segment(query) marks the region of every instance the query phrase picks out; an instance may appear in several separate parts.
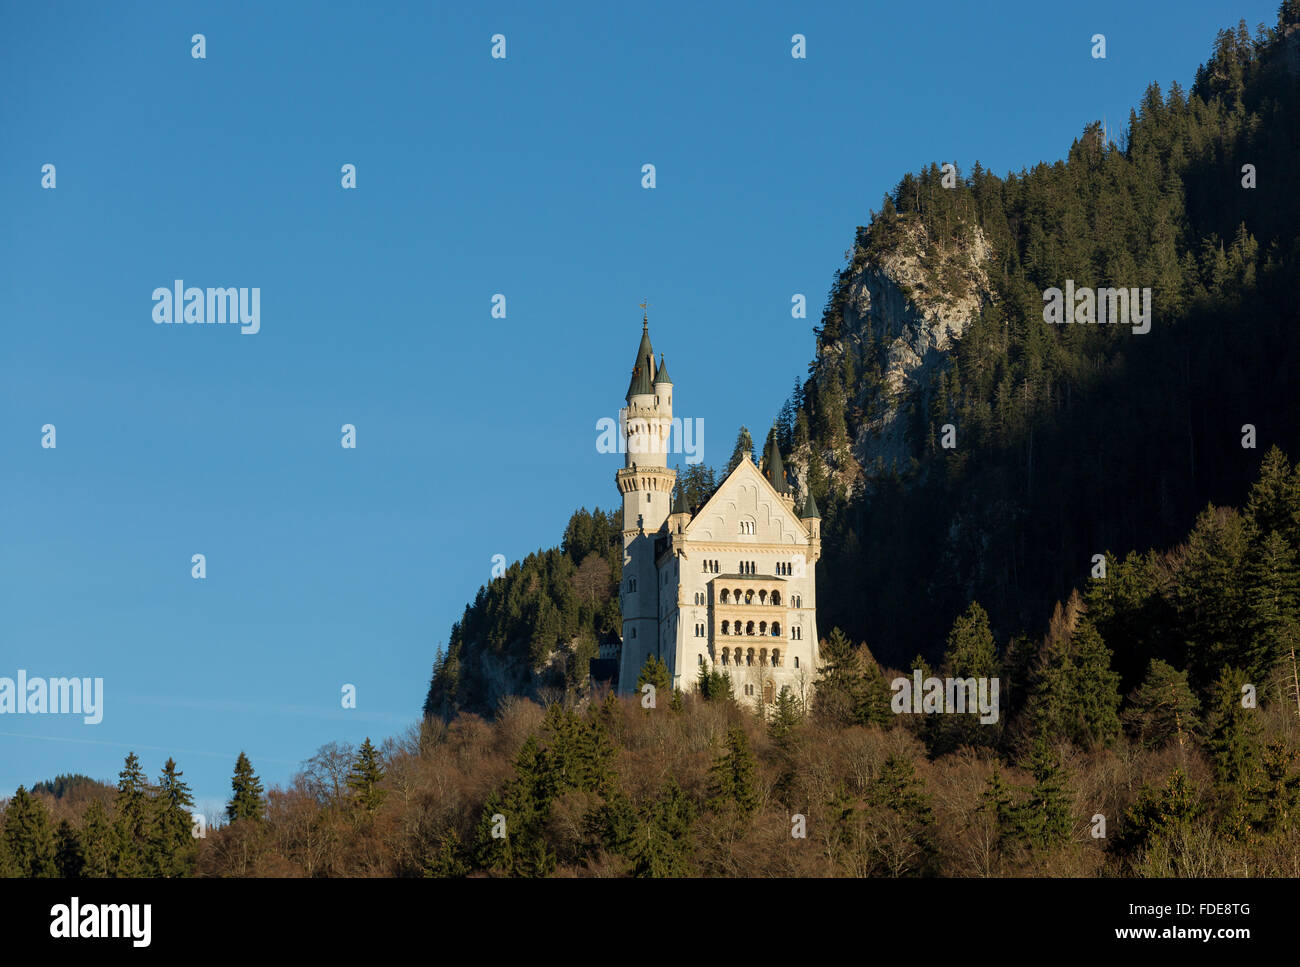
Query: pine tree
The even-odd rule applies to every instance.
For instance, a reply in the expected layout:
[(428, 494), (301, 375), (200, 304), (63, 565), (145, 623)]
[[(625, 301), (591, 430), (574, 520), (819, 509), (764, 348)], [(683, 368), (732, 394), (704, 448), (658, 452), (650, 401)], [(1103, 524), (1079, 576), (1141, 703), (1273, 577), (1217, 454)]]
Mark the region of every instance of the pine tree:
[(114, 828), (106, 809), (98, 799), (93, 799), (87, 808), (79, 836), (84, 862), (84, 875), (88, 877), (105, 878), (113, 874), (114, 867), (115, 839)]
[(635, 877), (685, 877), (693, 874), (691, 859), (693, 848), (690, 836), (695, 811), (675, 780), (670, 777), (660, 794), (647, 801), (625, 853), (632, 862), (631, 875)]
[(1246, 532), (1241, 518), (1232, 508), (1215, 508), (1210, 506), (1199, 515), (1188, 540), (1179, 574), (1175, 597), (1180, 621), (1187, 630), (1189, 653), (1189, 670), (1196, 686), (1203, 689), (1211, 682), (1216, 671), (1226, 665), (1247, 668), (1251, 658), (1246, 638), (1249, 627), (1245, 614), (1243, 579), (1245, 574)]
[(3, 836), (9, 863), (17, 876), (27, 878), (51, 878), (57, 875), (55, 842), (43, 801), (29, 794), (24, 786), (19, 785), (5, 812)]
[(154, 874), (166, 878), (193, 874), (197, 848), (192, 832), (193, 820), (190, 810), (194, 802), (189, 786), (182, 780), (183, 772), (177, 769), (174, 759), (169, 757), (159, 778), (158, 796), (155, 801), (155, 817), (152, 825), (155, 833), (154, 852), (158, 862)]
[(730, 474), (742, 461), (747, 453), (750, 460), (754, 463), (754, 445), (753, 440), (747, 427), (742, 426), (738, 434), (735, 446), (727, 465), (726, 474)]
[(115, 809), (112, 857), (113, 875), (117, 877), (136, 877), (152, 875), (156, 868), (157, 858), (154, 847), (153, 804), (146, 775), (136, 754), (132, 750), (126, 758), (118, 781)]
[(709, 808), (720, 813), (734, 813), (743, 818), (752, 814), (758, 808), (758, 794), (756, 784), (756, 763), (744, 730), (733, 726), (727, 733), (727, 748), (715, 761), (709, 775)]
[(1295, 655), (1300, 638), (1300, 572), (1297, 568), (1296, 553), (1278, 531), (1272, 530), (1260, 541), (1248, 567), (1248, 580), (1245, 594), (1251, 623), (1251, 634), (1243, 652), (1244, 671), (1255, 681), (1265, 682), (1274, 668), (1284, 663), (1294, 672)]
[(66, 818), (59, 822), (55, 835), (55, 863), (58, 876), (64, 878), (80, 878), (83, 874), (85, 862), (78, 835)]
[(1119, 675), (1111, 669), (1112, 654), (1095, 627), (1085, 618), (1068, 638), (1048, 643), (1044, 650), (1040, 667), (1031, 686), (1030, 713), (1035, 733), (1045, 738), (1066, 739), (1085, 749), (1110, 744), (1119, 733)]
[(697, 683), (697, 688), (700, 695), (708, 701), (723, 700), (734, 701), (733, 685), (729, 673), (725, 671), (721, 672), (702, 665)]
[[(993, 680), (998, 676), (998, 657), (987, 614), (977, 602), (971, 602), (966, 612), (957, 618), (948, 636), (946, 649), (941, 666), (941, 676), (965, 681)], [(938, 755), (965, 746), (987, 746), (995, 743), (999, 729), (997, 723), (984, 724), (981, 720), (978, 703), (971, 705), (979, 693), (966, 688), (967, 707), (965, 714), (947, 714), (930, 717), (926, 732), (932, 754)]]
[(1017, 824), (1019, 835), (1033, 846), (1044, 849), (1052, 849), (1068, 841), (1071, 829), (1070, 806), (1064, 783), (1064, 771), (1059, 758), (1043, 739), (1039, 738), (1035, 743), (1030, 762), (1034, 783), (1029, 792), (1029, 799), (1021, 809)]
[(1121, 855), (1129, 857), (1136, 862), (1138, 870), (1142, 870), (1141, 851), (1156, 848), (1186, 832), (1203, 812), (1195, 791), (1184, 771), (1176, 769), (1168, 778), (1163, 788), (1158, 790), (1144, 785), (1132, 804), (1125, 812), (1124, 821), (1113, 843), (1113, 849)]
[(647, 657), (640, 671), (636, 684), (637, 693), (642, 695), (644, 686), (648, 684), (653, 685), (656, 704), (668, 693), (671, 686), (668, 668), (666, 662), (652, 654)]
[(1292, 768), (1297, 756), (1282, 740), (1274, 740), (1265, 747), (1261, 763), (1261, 780), (1253, 798), (1252, 809), (1257, 830), (1263, 834), (1284, 833), (1295, 827), (1300, 806), (1300, 777)]
[(373, 814), (384, 801), (387, 792), (379, 787), (384, 777), (384, 772), (378, 751), (367, 737), (358, 751), (347, 777), (347, 785), (352, 791), (353, 800), (357, 807), (367, 814)]
[(818, 680), (814, 698), (814, 715), (826, 723), (844, 726), (854, 722), (863, 703), (861, 674), (858, 655), (854, 652), (848, 637), (836, 626), (820, 644), (821, 665), (818, 670)]
[(1145, 678), (1130, 698), (1130, 706), (1123, 715), (1124, 724), (1130, 735), (1144, 748), (1159, 749), (1172, 742), (1177, 742), (1179, 749), (1183, 751), (1200, 729), (1197, 699), (1189, 686), (1186, 672), (1178, 671), (1164, 661), (1152, 659)]
[(769, 724), (769, 732), (773, 739), (780, 743), (784, 743), (791, 735), (801, 722), (803, 717), (799, 702), (788, 685), (784, 685), (778, 693), (772, 718)]
[(232, 798), (227, 806), (227, 817), (232, 823), (242, 820), (261, 821), (265, 807), (262, 785), (245, 753), (240, 751), (232, 778)]
[(1285, 455), (1277, 446), (1272, 446), (1262, 462), (1258, 479), (1252, 486), (1247, 500), (1246, 516), (1250, 529), (1262, 538), (1275, 532), (1294, 549), (1300, 541), (1300, 467), (1293, 471)]
[(977, 811), (989, 816), (997, 837), (997, 846), (1000, 850), (1004, 841), (1015, 836), (1017, 828), (1017, 814), (1012, 787), (1006, 782), (999, 769), (995, 768), (986, 783), (986, 787), (980, 794)]
[(1238, 839), (1248, 839), (1256, 816), (1252, 804), (1259, 802), (1259, 792), (1264, 780), (1262, 769), (1263, 749), (1257, 709), (1242, 707), (1243, 686), (1247, 684), (1247, 675), (1238, 669), (1228, 667), (1223, 669), (1211, 692), (1207, 720), (1208, 734), (1206, 744), (1214, 769), (1215, 783), (1223, 803), (1221, 823), (1225, 830)]

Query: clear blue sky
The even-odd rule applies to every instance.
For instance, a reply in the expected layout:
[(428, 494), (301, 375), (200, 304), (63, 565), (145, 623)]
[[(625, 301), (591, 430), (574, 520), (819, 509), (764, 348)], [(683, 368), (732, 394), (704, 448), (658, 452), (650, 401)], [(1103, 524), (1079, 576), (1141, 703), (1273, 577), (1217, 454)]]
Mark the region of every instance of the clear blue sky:
[[(725, 462), (740, 423), (763, 432), (812, 356), (814, 322), (855, 230), (904, 172), (944, 159), (1004, 171), (1061, 157), (1086, 122), (1104, 115), (1118, 128), (1150, 81), (1190, 83), (1220, 26), (1276, 21), (1275, 1), (1126, 3), (865, 3), (625, 4), (599, 3), (7, 4), (0, 13), (0, 286), (5, 330), (0, 359), (0, 674), (103, 676), (105, 721), (92, 727), (71, 716), (0, 716), (0, 791), (69, 771), (113, 779), (133, 747), (152, 778), (172, 753), (209, 810), (226, 798), (235, 755), (244, 748), (267, 783), (282, 783), (323, 742), (389, 736), (417, 720), (435, 650), (501, 554), (512, 560), (555, 542), (577, 506), (614, 506), (617, 456), (596, 453), (596, 420), (618, 413), (648, 297), (654, 346), (668, 354), (679, 414), (704, 420), (706, 462)], [(151, 292), (180, 278), (189, 285), (261, 287), (261, 331), (153, 324)], [(790, 318), (791, 294), (807, 294), (810, 319)], [(791, 34), (807, 35), (807, 60), (790, 58)], [(357, 164), (358, 189), (340, 188), (342, 164)], [(358, 709), (340, 709), (342, 684), (357, 685)], [(207, 580), (191, 579), (191, 554), (207, 555)], [(1089, 56), (1093, 33), (1107, 35), (1107, 60)], [(357, 449), (340, 448), (341, 424), (357, 426)], [(492, 294), (507, 295), (507, 319), (490, 318)], [(657, 188), (641, 189), (641, 164), (657, 165)], [(496, 32), (507, 35), (507, 60), (488, 56)], [(57, 426), (57, 450), (40, 448), (43, 424)], [(192, 59), (190, 36), (206, 34), (207, 59)], [(40, 189), (44, 163), (57, 165), (57, 188)]]

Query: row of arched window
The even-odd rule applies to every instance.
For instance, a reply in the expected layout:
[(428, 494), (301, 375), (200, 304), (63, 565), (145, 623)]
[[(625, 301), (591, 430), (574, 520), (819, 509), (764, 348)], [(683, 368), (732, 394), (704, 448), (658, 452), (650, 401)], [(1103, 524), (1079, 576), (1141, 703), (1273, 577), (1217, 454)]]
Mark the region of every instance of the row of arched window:
[(719, 604), (753, 604), (756, 599), (759, 604), (777, 606), (781, 605), (781, 593), (777, 590), (768, 591), (764, 589), (747, 589), (743, 591), (739, 588), (734, 590), (723, 588), (719, 593)]
[[(769, 651), (765, 648), (756, 649), (752, 647), (747, 649), (723, 647), (720, 651), (721, 665), (752, 666), (757, 662), (761, 666), (769, 665)], [(780, 649), (773, 649), (770, 654), (770, 662), (772, 666), (780, 667), (782, 660)], [(798, 662), (796, 657), (796, 668)]]
[(722, 621), (720, 631), (721, 635), (732, 635), (737, 636), (742, 635), (752, 637), (756, 636), (764, 637), (768, 636), (779, 637), (781, 633), (780, 622), (772, 622), (769, 629), (767, 621), (753, 621), (743, 622), (738, 620), (733, 622), (729, 621)]

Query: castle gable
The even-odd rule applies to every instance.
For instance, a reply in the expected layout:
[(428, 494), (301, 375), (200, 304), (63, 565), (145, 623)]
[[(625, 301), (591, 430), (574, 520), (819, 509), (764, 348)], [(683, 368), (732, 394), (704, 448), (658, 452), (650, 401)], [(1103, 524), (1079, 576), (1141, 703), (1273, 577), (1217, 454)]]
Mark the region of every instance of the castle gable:
[(809, 533), (798, 517), (750, 460), (742, 460), (693, 518), (686, 528), (685, 535), (689, 540), (803, 546), (809, 544)]

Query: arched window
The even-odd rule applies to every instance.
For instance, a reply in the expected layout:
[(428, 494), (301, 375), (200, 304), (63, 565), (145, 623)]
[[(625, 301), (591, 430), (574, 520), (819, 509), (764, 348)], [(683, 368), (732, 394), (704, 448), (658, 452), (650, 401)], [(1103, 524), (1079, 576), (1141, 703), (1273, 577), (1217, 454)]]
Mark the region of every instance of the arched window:
[(772, 653), (772, 664), (775, 666), (780, 666), (781, 662), (780, 657), (781, 654), (779, 649), (774, 649)]
[(726, 636), (729, 632), (729, 628), (730, 622), (724, 620), (721, 625), (721, 633)]
[(738, 588), (734, 590), (734, 597), (735, 603), (739, 604), (741, 602), (742, 594), (741, 590)]
[(795, 656), (794, 661), (794, 667), (796, 668), (800, 667), (800, 660), (798, 656)]
[(628, 578), (628, 590), (634, 593), (637, 589), (637, 583), (635, 578)]
[(759, 655), (760, 665), (767, 666), (768, 653), (767, 648), (762, 648), (764, 649), (760, 649)]
[(750, 666), (754, 665), (754, 648), (749, 648), (746, 654), (746, 664)]
[(766, 635), (767, 629), (767, 624), (764, 620), (759, 623), (759, 635)]
[(729, 604), (729, 591), (726, 589), (722, 589), (720, 597), (720, 602), (723, 604)]
[(746, 624), (745, 631), (746, 636), (753, 636), (754, 632), (754, 622), (750, 621)]
[(801, 599), (799, 595), (793, 595), (793, 607), (797, 609), (801, 607)]
[(774, 702), (774, 684), (769, 680), (763, 684), (763, 698), (765, 703), (770, 704)]
[(758, 592), (759, 602), (761, 606), (767, 604), (767, 599), (768, 595), (766, 590), (761, 590)]
[(781, 597), (780, 592), (774, 590), (771, 595), (771, 604), (774, 606), (779, 606), (781, 603)]
[(721, 650), (721, 663), (726, 666), (729, 662), (729, 655), (730, 649), (724, 646)]
[(779, 622), (774, 622), (772, 626), (772, 636), (779, 637), (781, 633), (780, 625)]
[(748, 589), (745, 593), (744, 603), (748, 605), (752, 603), (754, 593), (752, 589)]

